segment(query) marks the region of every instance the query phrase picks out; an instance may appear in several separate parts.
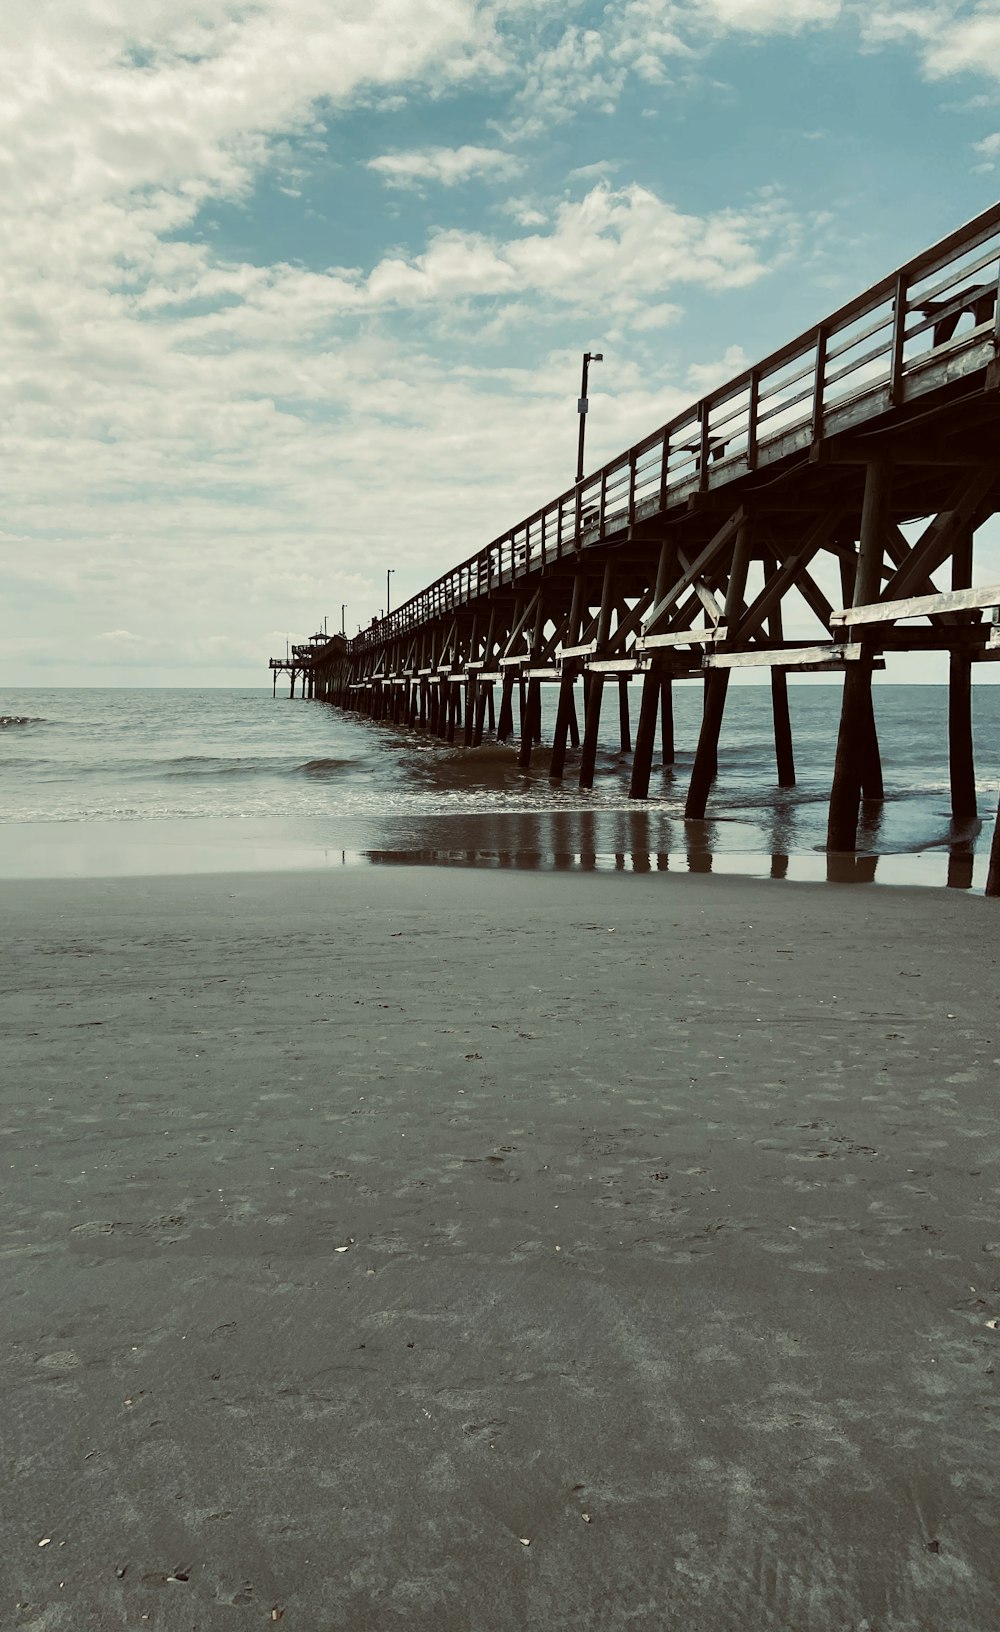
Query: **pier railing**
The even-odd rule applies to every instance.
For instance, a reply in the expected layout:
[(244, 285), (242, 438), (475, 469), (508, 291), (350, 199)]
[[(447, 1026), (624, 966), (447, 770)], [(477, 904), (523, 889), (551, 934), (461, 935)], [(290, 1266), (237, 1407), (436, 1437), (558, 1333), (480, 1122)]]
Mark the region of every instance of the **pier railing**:
[(637, 524), (796, 454), (806, 457), (815, 442), (862, 425), (989, 365), (1000, 349), (1000, 203), (896, 270), (763, 360), (712, 392), (485, 546), (346, 644), (355, 652), (383, 643), (594, 545), (630, 538)]

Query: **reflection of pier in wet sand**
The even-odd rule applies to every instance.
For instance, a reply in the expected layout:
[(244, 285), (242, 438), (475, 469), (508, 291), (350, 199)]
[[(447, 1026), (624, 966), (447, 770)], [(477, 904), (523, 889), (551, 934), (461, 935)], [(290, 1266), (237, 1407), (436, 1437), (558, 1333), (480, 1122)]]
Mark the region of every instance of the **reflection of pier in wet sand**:
[[(923, 853), (918, 868), (909, 852), (810, 852), (794, 845), (794, 805), (774, 812), (770, 848), (753, 851), (720, 847), (716, 822), (670, 819), (652, 807), (625, 811), (588, 809), (498, 814), (430, 821), (424, 834), (409, 828), (404, 844), (373, 844), (351, 854), (376, 865), (413, 866), (429, 865), (486, 870), (586, 873), (602, 872), (695, 874), (732, 873), (777, 880), (826, 881), (840, 884), (886, 882), (911, 883), (922, 877), (963, 891), (973, 888), (975, 864), (974, 829), (957, 827), (951, 842)], [(873, 825), (867, 837), (874, 843), (878, 833)]]

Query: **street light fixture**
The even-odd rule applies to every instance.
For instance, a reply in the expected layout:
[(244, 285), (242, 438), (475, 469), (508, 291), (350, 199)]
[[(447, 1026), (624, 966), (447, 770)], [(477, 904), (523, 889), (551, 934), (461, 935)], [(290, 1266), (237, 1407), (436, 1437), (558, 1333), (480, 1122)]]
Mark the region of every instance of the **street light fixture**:
[(578, 402), (579, 428), (578, 455), (576, 481), (577, 485), (582, 484), (584, 477), (584, 453), (586, 418), (588, 410), (588, 379), (590, 362), (603, 362), (603, 353), (588, 353), (583, 354), (581, 386), (580, 396)]
[(389, 568), (386, 573), (386, 616), (390, 611), (390, 580), (392, 575), (394, 575), (395, 569)]

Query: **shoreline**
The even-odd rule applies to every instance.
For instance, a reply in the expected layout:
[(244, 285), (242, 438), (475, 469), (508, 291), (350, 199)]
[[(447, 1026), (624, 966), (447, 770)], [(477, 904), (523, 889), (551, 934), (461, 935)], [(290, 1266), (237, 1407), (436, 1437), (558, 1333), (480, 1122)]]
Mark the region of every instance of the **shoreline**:
[(5, 1445), (15, 1475), (0, 1492), (0, 1620), (31, 1632), (180, 1624), (213, 1628), (229, 1615), (333, 1632), (623, 1632), (636, 1626), (724, 1632), (755, 1626), (992, 1632), (999, 1581), (990, 1418), (1000, 1364), (995, 1026), (998, 908), (990, 901), (903, 889), (870, 895), (727, 879), (374, 868), (328, 872), (10, 883), (3, 963), (3, 1252)]

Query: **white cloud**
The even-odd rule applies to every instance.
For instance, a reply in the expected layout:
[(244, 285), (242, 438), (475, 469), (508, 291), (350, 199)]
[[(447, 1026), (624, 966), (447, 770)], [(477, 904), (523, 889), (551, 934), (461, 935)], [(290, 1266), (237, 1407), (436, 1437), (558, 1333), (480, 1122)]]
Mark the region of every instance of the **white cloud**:
[(111, 646), (117, 647), (127, 651), (134, 651), (145, 644), (146, 637), (124, 629), (101, 632), (97, 637), (98, 641), (106, 643)]
[(995, 132), (972, 144), (972, 149), (980, 158), (982, 162), (973, 168), (978, 173), (987, 173), (995, 169), (997, 161), (1000, 157), (1000, 132)]
[(971, 9), (960, 0), (931, 0), (925, 5), (878, 5), (871, 9), (859, 10), (864, 36), (872, 46), (895, 41), (915, 46), (927, 77), (934, 79), (964, 73), (974, 73), (1000, 79), (1000, 12), (994, 0), (987, 0)]
[(641, 310), (631, 315), (630, 326), (633, 331), (643, 333), (671, 325), (682, 316), (682, 308), (675, 304), (662, 302), (649, 305), (644, 305)]
[(751, 361), (740, 345), (733, 345), (727, 348), (722, 358), (702, 364), (693, 365), (688, 369), (686, 377), (688, 385), (700, 395), (727, 381), (745, 370)]
[(554, 31), (553, 20), (542, 16), (541, 25), (530, 36), (530, 48), (523, 56), (528, 67), (516, 97), (517, 116), (504, 127), (512, 138), (534, 137), (551, 125), (568, 121), (583, 111), (609, 114), (615, 109), (630, 78), (648, 86), (670, 89), (673, 78), (701, 62), (715, 43), (731, 34), (786, 35), (832, 24), (846, 13), (846, 0), (611, 0), (605, 7), (598, 27), (569, 22)]
[(390, 185), (403, 187), (419, 186), (429, 180), (450, 187), (477, 177), (490, 177), (500, 180), (508, 179), (517, 174), (522, 166), (514, 156), (499, 149), (465, 145), (459, 148), (437, 147), (383, 154), (367, 162), (367, 167), (383, 176)]
[(716, 289), (738, 288), (755, 281), (768, 269), (763, 251), (770, 241), (794, 232), (794, 224), (780, 202), (768, 201), (745, 211), (725, 211), (704, 217), (685, 214), (638, 184), (615, 189), (605, 184), (594, 188), (581, 200), (560, 203), (548, 231), (505, 240), (453, 228), (435, 233), (427, 250), (410, 258), (394, 257), (380, 262), (356, 292), (363, 304), (411, 306), (429, 301), (520, 296), (529, 291), (561, 304), (593, 308), (598, 301), (614, 313), (634, 309), (648, 297), (680, 282)]
[(621, 169), (621, 163), (606, 159), (569, 170), (566, 180), (581, 180), (586, 181), (608, 179)]
[(844, 12), (844, 0), (701, 0), (700, 9), (707, 20), (718, 29), (765, 33), (793, 33), (812, 26), (834, 23)]

